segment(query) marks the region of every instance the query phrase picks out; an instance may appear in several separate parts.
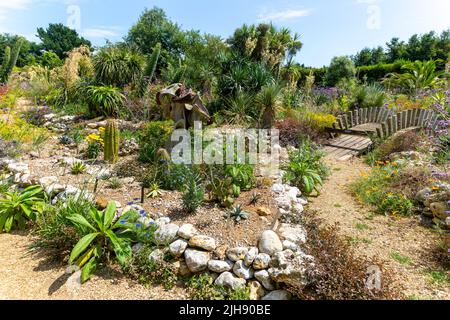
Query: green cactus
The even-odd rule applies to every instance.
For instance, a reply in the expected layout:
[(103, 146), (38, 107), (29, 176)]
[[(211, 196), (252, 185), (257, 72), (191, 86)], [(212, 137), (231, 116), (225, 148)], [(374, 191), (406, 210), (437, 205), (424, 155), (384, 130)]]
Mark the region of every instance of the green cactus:
[(0, 71), (0, 83), (4, 83), (8, 82), (8, 80), (16, 63), (23, 43), (21, 39), (18, 39), (15, 43), (13, 48), (12, 51), (10, 47), (6, 47), (5, 50), (3, 62)]
[(104, 161), (112, 163), (117, 163), (119, 156), (119, 130), (117, 122), (113, 120), (108, 120), (106, 127), (104, 141)]

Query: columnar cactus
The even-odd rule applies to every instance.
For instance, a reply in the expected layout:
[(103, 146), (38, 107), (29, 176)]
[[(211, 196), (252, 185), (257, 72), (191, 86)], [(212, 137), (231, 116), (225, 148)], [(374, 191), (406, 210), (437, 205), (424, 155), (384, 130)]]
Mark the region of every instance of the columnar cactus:
[(118, 161), (119, 155), (119, 130), (117, 122), (113, 120), (108, 120), (106, 127), (104, 141), (104, 159), (106, 162), (115, 163)]

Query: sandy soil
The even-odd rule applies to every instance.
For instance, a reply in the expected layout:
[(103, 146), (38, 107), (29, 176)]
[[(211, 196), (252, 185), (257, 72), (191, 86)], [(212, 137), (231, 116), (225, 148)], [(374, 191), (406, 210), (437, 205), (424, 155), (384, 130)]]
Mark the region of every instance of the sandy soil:
[(0, 300), (176, 300), (186, 299), (186, 291), (180, 287), (176, 287), (169, 292), (160, 286), (156, 286), (147, 288), (125, 277), (119, 271), (108, 269), (101, 269), (92, 279), (80, 288), (72, 287), (65, 284), (68, 277), (65, 273), (66, 266), (54, 261), (44, 252), (31, 252), (29, 248), (32, 243), (32, 237), (24, 233), (16, 233), (12, 234), (0, 234)]
[[(404, 288), (403, 293), (406, 298), (435, 299), (450, 299), (450, 287), (446, 284), (435, 284), (430, 281), (429, 272), (441, 270), (439, 265), (434, 260), (431, 252), (438, 244), (438, 236), (431, 230), (424, 227), (420, 224), (419, 217), (403, 218), (395, 218), (372, 214), (367, 206), (357, 202), (350, 192), (348, 187), (350, 183), (359, 177), (362, 173), (371, 170), (359, 157), (348, 161), (337, 161), (333, 159), (327, 159), (333, 173), (325, 184), (319, 197), (311, 199), (309, 209), (316, 211), (320, 218), (324, 219), (326, 223), (332, 224), (339, 223), (342, 235), (348, 237), (362, 254), (368, 256), (377, 256), (387, 262), (387, 266), (394, 270), (397, 275), (397, 281)], [(409, 262), (401, 264), (391, 257), (397, 253), (408, 258)]]

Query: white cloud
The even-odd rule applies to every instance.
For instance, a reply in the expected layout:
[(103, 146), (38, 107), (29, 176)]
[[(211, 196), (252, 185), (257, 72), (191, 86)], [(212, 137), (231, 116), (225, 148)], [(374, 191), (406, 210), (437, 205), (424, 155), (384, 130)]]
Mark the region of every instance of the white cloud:
[(293, 20), (311, 15), (311, 10), (307, 9), (286, 9), (288, 10), (281, 11), (277, 11), (265, 12), (261, 13), (258, 17), (258, 21), (282, 21)]
[(90, 38), (101, 38), (116, 37), (120, 35), (120, 32), (119, 34), (121, 28), (117, 26), (113, 26), (109, 27), (100, 26), (100, 27), (87, 28), (82, 31), (82, 36)]
[(23, 10), (27, 9), (32, 2), (32, 0), (0, 0), (0, 11), (15, 10)]

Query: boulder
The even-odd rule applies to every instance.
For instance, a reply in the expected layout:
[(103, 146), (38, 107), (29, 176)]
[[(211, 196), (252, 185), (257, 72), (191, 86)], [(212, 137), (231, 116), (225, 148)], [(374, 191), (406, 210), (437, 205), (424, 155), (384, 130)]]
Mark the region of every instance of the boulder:
[(235, 290), (242, 288), (246, 285), (246, 280), (237, 277), (232, 274), (233, 273), (227, 272), (223, 272), (215, 281), (215, 285), (225, 287), (230, 289)]
[(236, 262), (244, 259), (248, 252), (248, 248), (242, 247), (235, 247), (237, 248), (232, 248), (228, 250), (227, 251), (227, 255), (228, 259), (234, 262)]
[(292, 209), (292, 203), (291, 199), (287, 196), (284, 195), (276, 198), (275, 197), (275, 201), (278, 207), (278, 208), (283, 209), (287, 211), (291, 211)]
[(271, 278), (267, 270), (261, 270), (254, 273), (255, 278), (264, 286), (264, 288), (271, 291), (276, 289), (276, 285), (274, 281)]
[(208, 251), (214, 251), (216, 248), (216, 244), (215, 239), (212, 238), (207, 236), (197, 235), (192, 237), (189, 241), (189, 246), (192, 247), (202, 249)]
[(177, 240), (169, 245), (169, 252), (176, 258), (177, 258), (181, 257), (184, 253), (188, 245), (187, 241), (183, 240), (179, 239), (181, 240)]
[(270, 255), (263, 253), (261, 253), (257, 255), (253, 263), (253, 268), (256, 270), (260, 270), (268, 268), (271, 259)]
[(447, 211), (448, 206), (447, 202), (435, 202), (430, 205), (431, 212), (432, 212), (434, 216), (442, 220), (445, 220), (448, 216)]
[(196, 236), (198, 233), (197, 229), (191, 224), (185, 224), (181, 226), (180, 230), (178, 230), (178, 236), (179, 236), (184, 239), (189, 240), (194, 236)]
[(251, 247), (253, 248), (250, 248), (244, 259), (244, 264), (248, 267), (250, 267), (253, 263), (255, 259), (259, 252), (258, 248), (254, 247)]
[(149, 256), (148, 258), (151, 263), (159, 264), (163, 262), (165, 254), (165, 252), (164, 251), (160, 249), (155, 249), (157, 250), (152, 251)]
[(291, 299), (291, 295), (288, 291), (282, 290), (276, 290), (278, 291), (273, 291), (268, 294), (261, 299), (261, 300), (266, 301), (278, 301), (289, 300)]
[(208, 261), (210, 260), (211, 254), (207, 252), (197, 250), (189, 248), (185, 250), (184, 255), (186, 263), (190, 271), (194, 273), (200, 272), (206, 270), (208, 265)]
[(249, 296), (250, 300), (255, 301), (260, 300), (264, 295), (265, 297), (266, 292), (264, 289), (264, 288), (258, 281), (254, 280), (249, 282), (250, 294)]
[(271, 268), (268, 271), (271, 279), (278, 283), (283, 283), (297, 287), (304, 287), (307, 283), (305, 276), (304, 277), (306, 269), (312, 265), (314, 258), (305, 254), (302, 252), (295, 253), (290, 250), (286, 250), (274, 255), (270, 263)]
[(168, 225), (164, 225), (157, 230), (154, 235), (154, 239), (157, 244), (162, 245), (166, 245), (176, 240), (179, 228), (177, 225), (173, 224), (166, 224)]
[(259, 241), (258, 247), (260, 252), (272, 255), (275, 253), (283, 250), (283, 246), (281, 241), (276, 233), (270, 230), (264, 231)]
[(249, 267), (248, 267), (245, 265), (243, 260), (239, 260), (241, 261), (236, 262), (233, 268), (233, 272), (240, 278), (247, 280), (251, 279), (254, 275), (254, 271)]
[(208, 261), (208, 269), (213, 272), (220, 273), (231, 271), (233, 267), (233, 263), (232, 262), (228, 260), (224, 261), (220, 260), (212, 260)]
[(306, 231), (302, 226), (298, 225), (282, 224), (278, 232), (279, 235), (282, 240), (287, 240), (297, 244), (302, 244), (306, 242), (306, 238), (307, 236)]
[(285, 189), (283, 184), (276, 184), (272, 186), (272, 191), (277, 194), (279, 194), (283, 193)]

